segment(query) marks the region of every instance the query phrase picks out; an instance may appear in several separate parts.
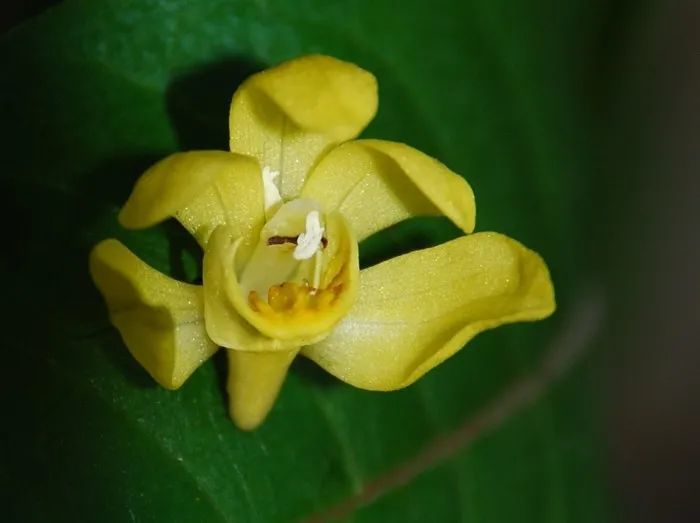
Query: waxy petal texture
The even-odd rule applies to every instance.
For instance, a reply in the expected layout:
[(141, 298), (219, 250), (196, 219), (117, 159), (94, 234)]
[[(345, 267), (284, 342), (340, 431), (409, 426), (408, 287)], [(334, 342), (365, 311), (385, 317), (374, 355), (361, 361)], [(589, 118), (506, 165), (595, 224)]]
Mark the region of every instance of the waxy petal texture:
[(360, 241), (373, 233), (412, 216), (445, 215), (466, 233), (473, 231), (475, 220), (475, 204), (473, 192), (467, 182), (438, 161), (413, 148), (400, 143), (377, 140), (358, 140), (346, 143), (332, 150), (320, 160), (302, 190), (302, 196), (323, 202), (328, 210), (337, 210), (347, 217)]
[(150, 267), (140, 260), (117, 240), (105, 240), (94, 248), (90, 257), (90, 269), (92, 277), (107, 303), (112, 323), (116, 326), (133, 356), (159, 384), (168, 389), (177, 389), (205, 361), (219, 348), (208, 339), (204, 326), (202, 288), (174, 280)]
[(233, 97), (230, 114), (230, 147), (233, 152), (251, 156), (259, 160), (261, 168), (266, 167), (280, 173), (280, 191), (283, 198), (289, 199), (298, 195), (306, 176), (321, 154), (330, 147), (356, 137), (375, 115), (378, 103), (376, 80), (372, 74), (354, 65), (328, 56), (313, 55), (298, 58), (252, 76), (241, 85)]
[(148, 227), (170, 217), (176, 217), (204, 248), (210, 235), (217, 226), (225, 224), (233, 228), (240, 237), (254, 237), (264, 221), (263, 192), (260, 171), (255, 161), (247, 157), (223, 151), (195, 151), (174, 154), (160, 161), (146, 171), (136, 184), (127, 202), (120, 212), (119, 219), (123, 226), (136, 229)]
[(413, 252), (387, 261), (362, 271), (359, 298), (352, 310), (327, 339), (303, 349), (303, 353), (334, 375), (357, 387), (374, 390), (391, 390), (407, 386), (460, 349), (479, 332), (507, 323), (541, 319), (551, 314), (555, 308), (553, 290), (546, 265), (539, 256), (512, 239), (495, 233), (477, 233), (431, 248)]
[(227, 387), (229, 398), (229, 415), (239, 428), (246, 430), (251, 430), (257, 427), (265, 418), (272, 407), (286, 376), (289, 367), (299, 350), (294, 350), (278, 352), (254, 352), (227, 350), (229, 369)]
[(297, 348), (301, 345), (294, 340), (281, 340), (265, 336), (241, 315), (235, 303), (242, 299), (240, 288), (236, 285), (235, 264), (237, 249), (243, 240), (235, 235), (235, 230), (226, 226), (220, 226), (212, 233), (203, 261), (203, 277), (206, 329), (210, 338), (219, 345), (230, 349), (256, 351), (286, 351)]

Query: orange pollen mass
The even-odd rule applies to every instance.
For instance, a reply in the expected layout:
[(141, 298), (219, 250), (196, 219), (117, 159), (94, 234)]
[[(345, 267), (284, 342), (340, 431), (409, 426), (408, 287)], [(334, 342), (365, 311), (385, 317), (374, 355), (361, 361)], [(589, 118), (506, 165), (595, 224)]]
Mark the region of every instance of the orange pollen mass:
[(255, 311), (267, 315), (295, 315), (305, 312), (316, 312), (329, 307), (336, 301), (342, 291), (343, 287), (341, 283), (333, 284), (324, 289), (317, 289), (310, 286), (307, 281), (303, 283), (285, 282), (278, 285), (271, 286), (268, 290), (267, 302), (262, 299), (256, 291), (250, 291), (248, 297), (249, 306)]

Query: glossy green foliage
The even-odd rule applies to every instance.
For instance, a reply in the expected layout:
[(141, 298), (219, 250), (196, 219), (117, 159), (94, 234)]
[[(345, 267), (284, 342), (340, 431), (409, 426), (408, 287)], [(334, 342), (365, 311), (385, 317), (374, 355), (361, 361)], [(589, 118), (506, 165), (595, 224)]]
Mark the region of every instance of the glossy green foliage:
[[(578, 212), (578, 201), (587, 194), (586, 122), (579, 91), (582, 61), (596, 25), (595, 3), (491, 0), (407, 2), (377, 0), (352, 2), (302, 1), (82, 1), (64, 2), (3, 37), (0, 50), (4, 72), (0, 81), (5, 243), (6, 327), (3, 343), (6, 464), (1, 475), (12, 521), (296, 521), (360, 496), (339, 518), (360, 522), (390, 521), (605, 522), (605, 498), (600, 479), (588, 359), (572, 363), (561, 377), (537, 373), (548, 351), (567, 351), (572, 339), (560, 333), (574, 328), (576, 343), (592, 346), (595, 326), (576, 317), (586, 271), (578, 241), (587, 218)], [(201, 367), (178, 392), (161, 390), (128, 354), (87, 274), (87, 251), (102, 238), (117, 237), (153, 266), (183, 280), (196, 281), (201, 270), (198, 246), (173, 222), (139, 233), (121, 231), (115, 217), (137, 177), (153, 162), (176, 150), (227, 148), (228, 103), (233, 90), (248, 74), (280, 60), (311, 52), (322, 52), (355, 62), (377, 75), (380, 88), (380, 112), (364, 135), (406, 142), (438, 158), (470, 181), (477, 198), (477, 230), (498, 230), (540, 252), (552, 269), (559, 306), (556, 316), (545, 322), (512, 326), (480, 335), (469, 347), (411, 387), (395, 393), (369, 393), (339, 383), (306, 361), (296, 363), (267, 422), (253, 434), (237, 431), (226, 416), (223, 354)], [(409, 249), (438, 243), (458, 233), (442, 220), (426, 219), (402, 224), (363, 242), (360, 254), (365, 265)], [(430, 458), (412, 475), (400, 471), (437, 437), (463, 425), (483, 410), (497, 412), (503, 393), (520, 401), (502, 420), (476, 428), (471, 438), (457, 439), (441, 459)], [(534, 370), (539, 393), (530, 404), (516, 386)], [(384, 476), (393, 478), (373, 496), (362, 490)]]

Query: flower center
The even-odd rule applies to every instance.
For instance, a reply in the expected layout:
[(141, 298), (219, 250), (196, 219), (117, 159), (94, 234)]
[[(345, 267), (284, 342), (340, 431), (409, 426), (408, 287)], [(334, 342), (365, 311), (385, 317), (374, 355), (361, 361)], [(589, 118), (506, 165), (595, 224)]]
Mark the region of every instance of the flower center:
[(327, 281), (325, 275), (331, 261), (325, 252), (329, 242), (334, 241), (325, 236), (326, 228), (321, 206), (315, 200), (297, 199), (282, 204), (262, 229), (258, 244), (241, 275), (240, 282), (251, 309), (265, 315), (283, 314), (288, 315), (299, 315), (306, 312), (317, 312), (332, 305), (342, 289), (340, 282)]
[(209, 259), (220, 261), (220, 273), (214, 260), (209, 266), (214, 280), (221, 273), (224, 285), (218, 292), (225, 293), (239, 314), (266, 336), (282, 340), (294, 340), (301, 345), (313, 343), (325, 337), (347, 312), (356, 299), (359, 277), (359, 269), (356, 240), (346, 220), (337, 212), (326, 213), (323, 207), (313, 199), (301, 198), (285, 201), (281, 199), (275, 181), (277, 174), (265, 167), (262, 174), (266, 220), (251, 254), (239, 262), (245, 263), (241, 270), (236, 270), (236, 252), (242, 240), (221, 240), (211, 252), (219, 252), (219, 258), (212, 254)]

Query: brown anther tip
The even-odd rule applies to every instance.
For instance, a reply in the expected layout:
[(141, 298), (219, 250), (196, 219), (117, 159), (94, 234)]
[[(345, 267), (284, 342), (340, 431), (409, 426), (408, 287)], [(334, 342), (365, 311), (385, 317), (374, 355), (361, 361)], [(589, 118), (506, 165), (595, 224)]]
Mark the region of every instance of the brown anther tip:
[(267, 245), (281, 245), (287, 243), (291, 243), (296, 245), (298, 240), (298, 236), (272, 236), (267, 239)]
[[(282, 236), (276, 235), (268, 238), (267, 241), (267, 245), (282, 245), (286, 243), (297, 245), (298, 241), (298, 236)], [(321, 244), (323, 249), (327, 248), (328, 243), (328, 239), (325, 237), (321, 237)]]

